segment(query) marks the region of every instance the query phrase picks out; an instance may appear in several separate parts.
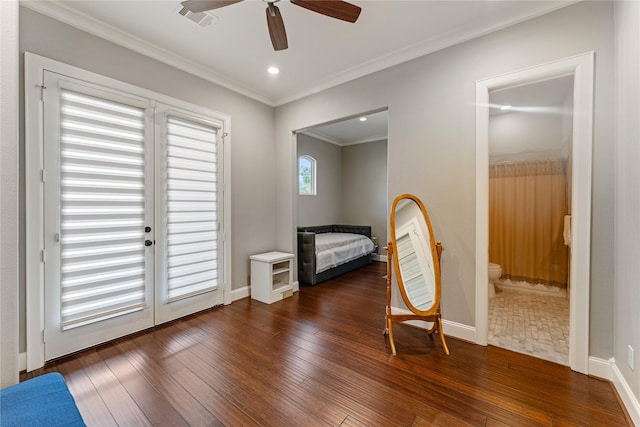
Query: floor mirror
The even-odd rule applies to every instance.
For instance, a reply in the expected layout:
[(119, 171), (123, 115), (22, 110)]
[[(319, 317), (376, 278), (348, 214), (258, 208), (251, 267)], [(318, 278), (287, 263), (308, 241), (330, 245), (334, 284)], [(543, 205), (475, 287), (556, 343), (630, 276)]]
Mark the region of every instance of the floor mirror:
[[(435, 241), (429, 217), (423, 204), (419, 198), (410, 194), (402, 194), (393, 201), (390, 218), (390, 228), (391, 238), (388, 244), (387, 285), (385, 327), (384, 333), (389, 337), (392, 354), (397, 355), (393, 334), (393, 323), (414, 320), (429, 321), (433, 324), (427, 331), (430, 336), (437, 331), (444, 351), (448, 356), (449, 352), (442, 329), (442, 322), (440, 310), (441, 287), (440, 266), (440, 259), (442, 251), (442, 243)], [(405, 314), (393, 314), (391, 309), (392, 277), (394, 271), (399, 291), (405, 304), (411, 313)]]

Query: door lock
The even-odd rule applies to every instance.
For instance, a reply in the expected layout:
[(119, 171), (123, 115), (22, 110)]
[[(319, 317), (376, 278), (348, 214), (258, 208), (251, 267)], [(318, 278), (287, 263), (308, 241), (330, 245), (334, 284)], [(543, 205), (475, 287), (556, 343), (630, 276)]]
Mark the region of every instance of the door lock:
[(147, 233), (151, 232), (151, 228), (150, 226), (146, 226), (145, 229), (144, 229), (146, 233)]

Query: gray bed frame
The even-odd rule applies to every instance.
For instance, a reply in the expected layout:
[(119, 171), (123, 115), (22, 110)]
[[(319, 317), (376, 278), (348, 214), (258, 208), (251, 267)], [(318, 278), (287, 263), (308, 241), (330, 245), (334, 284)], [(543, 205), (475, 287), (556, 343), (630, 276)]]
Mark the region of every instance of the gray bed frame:
[(337, 233), (348, 233), (361, 234), (371, 238), (371, 226), (345, 225), (325, 225), (321, 226), (297, 227), (297, 233), (298, 259), (298, 279), (300, 283), (308, 285), (314, 285), (333, 278), (371, 263), (373, 254), (369, 254), (317, 274), (316, 275), (315, 240), (316, 234), (326, 233), (330, 232)]

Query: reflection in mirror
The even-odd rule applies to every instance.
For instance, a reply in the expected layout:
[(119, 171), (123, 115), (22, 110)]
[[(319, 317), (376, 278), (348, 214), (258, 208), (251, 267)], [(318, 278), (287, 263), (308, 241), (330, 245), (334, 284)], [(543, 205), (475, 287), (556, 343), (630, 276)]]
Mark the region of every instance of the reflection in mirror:
[(435, 278), (434, 265), (431, 253), (429, 231), (421, 211), (417, 203), (411, 199), (403, 199), (398, 203), (395, 213), (395, 234), (396, 242), (395, 249), (397, 253), (399, 269), (398, 276), (402, 278), (408, 301), (419, 311), (428, 311), (433, 305), (435, 301)]
[[(403, 322), (409, 320), (422, 320), (434, 323), (427, 333), (432, 334), (437, 331), (440, 337), (445, 354), (449, 354), (442, 328), (442, 322), (440, 312), (440, 255), (442, 248), (440, 242), (435, 243), (428, 214), (422, 202), (415, 196), (408, 194), (403, 194), (395, 199), (392, 206), (390, 220), (391, 239), (388, 245), (387, 288), (387, 301), (385, 334), (389, 335), (392, 354), (396, 354), (392, 328), (393, 322)], [(391, 314), (391, 304), (392, 262), (394, 267), (399, 290), (403, 300), (412, 314)]]

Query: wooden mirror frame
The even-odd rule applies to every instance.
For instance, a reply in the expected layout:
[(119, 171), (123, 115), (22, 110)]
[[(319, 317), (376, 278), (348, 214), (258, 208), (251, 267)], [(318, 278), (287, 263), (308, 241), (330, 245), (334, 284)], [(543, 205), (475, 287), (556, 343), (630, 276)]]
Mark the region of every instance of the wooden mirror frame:
[[(419, 320), (433, 323), (432, 327), (427, 331), (430, 336), (437, 331), (441, 341), (445, 354), (450, 355), (442, 329), (442, 322), (440, 310), (441, 285), (440, 268), (440, 259), (443, 248), (440, 241), (435, 241), (430, 219), (424, 206), (419, 198), (411, 194), (401, 194), (394, 199), (391, 210), (390, 219), (390, 227), (391, 237), (387, 249), (387, 298), (384, 336), (388, 335), (393, 356), (397, 354), (392, 329), (393, 322), (402, 322), (412, 320)], [(435, 291), (434, 304), (427, 310), (420, 310), (414, 306), (407, 295), (401, 273), (398, 254), (395, 249), (396, 239), (395, 216), (397, 206), (400, 201), (408, 199), (416, 203), (422, 214), (429, 233), (429, 240), (434, 269)], [(391, 304), (392, 272), (395, 268), (396, 278), (402, 298), (412, 314), (392, 314)]]

